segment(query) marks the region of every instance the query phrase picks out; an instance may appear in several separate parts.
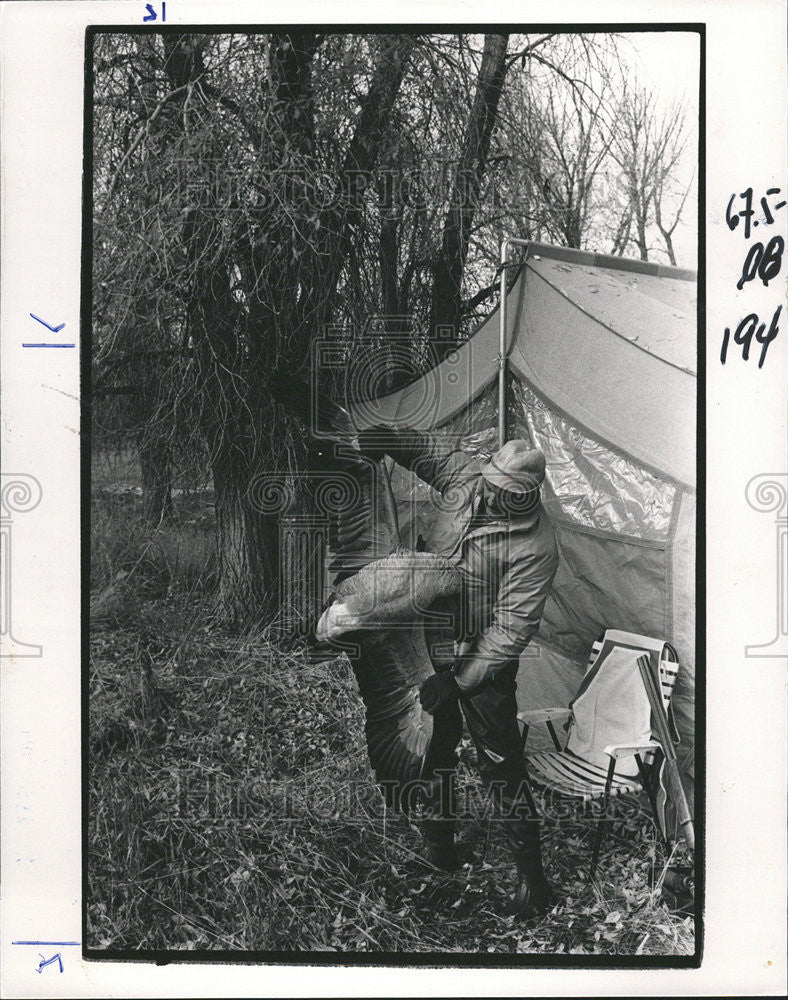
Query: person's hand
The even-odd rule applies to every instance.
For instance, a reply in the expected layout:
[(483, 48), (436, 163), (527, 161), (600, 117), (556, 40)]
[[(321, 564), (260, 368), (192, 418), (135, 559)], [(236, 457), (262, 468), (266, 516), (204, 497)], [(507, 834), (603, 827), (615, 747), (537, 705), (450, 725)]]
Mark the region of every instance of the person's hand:
[(388, 427), (384, 425), (376, 425), (358, 432), (358, 446), (362, 455), (375, 461), (379, 461), (387, 452), (394, 442), (394, 432)]
[(449, 671), (443, 671), (429, 676), (421, 685), (419, 693), (420, 702), (424, 710), (432, 715), (449, 702), (457, 700), (462, 693), (453, 674)]

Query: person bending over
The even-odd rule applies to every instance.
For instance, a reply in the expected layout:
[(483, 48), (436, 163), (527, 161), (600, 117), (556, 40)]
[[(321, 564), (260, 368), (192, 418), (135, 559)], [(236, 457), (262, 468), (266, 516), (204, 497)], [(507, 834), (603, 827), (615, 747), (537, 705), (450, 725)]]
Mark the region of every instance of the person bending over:
[(358, 444), (363, 455), (377, 461), (386, 453), (432, 486), (442, 495), (432, 532), (432, 549), (457, 563), (463, 577), (463, 589), (453, 629), (456, 655), (452, 665), (430, 676), (420, 687), (421, 706), (434, 717), (434, 729), (425, 764), (425, 812), (420, 826), (431, 863), (448, 871), (460, 866), (455, 844), (457, 747), (462, 734), (461, 711), (476, 747), (479, 768), (512, 851), (518, 872), (518, 885), (506, 912), (528, 917), (546, 912), (553, 894), (543, 869), (539, 825), (533, 806), (517, 721), (516, 678), (520, 655), (537, 630), (558, 564), (557, 547), (552, 527), (541, 504), (540, 489), (545, 473), (545, 455), (522, 439), (510, 440), (486, 462), (480, 462), (445, 438), (428, 433), (379, 425), (360, 432)]

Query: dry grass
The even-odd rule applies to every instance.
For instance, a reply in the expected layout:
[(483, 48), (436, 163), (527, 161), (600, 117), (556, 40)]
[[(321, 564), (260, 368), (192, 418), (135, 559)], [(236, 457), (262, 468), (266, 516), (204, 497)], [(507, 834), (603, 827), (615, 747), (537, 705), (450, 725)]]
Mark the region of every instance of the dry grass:
[(95, 498), (91, 507), (91, 621), (94, 627), (133, 627), (138, 621), (143, 601), (175, 594), (187, 598), (194, 594), (209, 591), (215, 583), (216, 563), (212, 526), (212, 513), (198, 497), (179, 501), (171, 518), (155, 530), (147, 528), (143, 521), (138, 498), (132, 494)]
[[(94, 626), (91, 647), (88, 945), (99, 949), (222, 949), (291, 951), (444, 952), (652, 955), (692, 954), (693, 928), (690, 919), (670, 913), (648, 883), (665, 868), (650, 820), (640, 813), (621, 820), (602, 857), (599, 881), (589, 882), (586, 872), (592, 826), (587, 819), (546, 820), (544, 837), (547, 867), (561, 899), (546, 918), (525, 923), (496, 915), (512, 884), (515, 872), (479, 788), (472, 747), (463, 743), (460, 782), (475, 793), (476, 813), (462, 824), (461, 836), (473, 844), (476, 859), (456, 875), (442, 875), (419, 858), (419, 836), (401, 816), (386, 815), (367, 763), (363, 742), (363, 715), (350, 665), (343, 659), (311, 664), (303, 651), (282, 652), (267, 634), (238, 638), (211, 631), (201, 594), (171, 576), (165, 594), (141, 596), (136, 614), (121, 625), (104, 618)], [(98, 551), (110, 551), (105, 538)]]

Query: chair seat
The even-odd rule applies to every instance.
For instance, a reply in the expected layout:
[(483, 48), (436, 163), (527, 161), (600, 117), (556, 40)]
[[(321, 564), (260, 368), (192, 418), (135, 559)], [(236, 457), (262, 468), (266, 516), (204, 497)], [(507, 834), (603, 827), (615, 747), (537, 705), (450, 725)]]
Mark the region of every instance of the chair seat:
[[(546, 751), (527, 754), (529, 775), (535, 783), (544, 785), (562, 794), (578, 797), (585, 801), (603, 797), (607, 775), (607, 768), (589, 762), (567, 751)], [(636, 777), (631, 778), (614, 774), (610, 795), (630, 794), (641, 790), (641, 783)]]

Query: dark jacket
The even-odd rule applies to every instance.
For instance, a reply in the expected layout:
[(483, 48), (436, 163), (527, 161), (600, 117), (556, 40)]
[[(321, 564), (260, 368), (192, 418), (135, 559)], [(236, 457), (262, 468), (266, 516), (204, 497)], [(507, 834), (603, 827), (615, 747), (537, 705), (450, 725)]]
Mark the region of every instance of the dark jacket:
[(441, 494), (430, 535), (431, 549), (458, 563), (465, 581), (462, 612), (455, 637), (463, 644), (454, 666), (456, 680), (463, 692), (472, 692), (497, 670), (518, 658), (537, 631), (559, 562), (554, 532), (540, 501), (526, 514), (503, 516), (485, 512), (480, 462), (458, 448), (455, 441), (422, 432), (407, 431), (394, 434), (395, 443), (387, 449), (394, 459), (412, 470)]

